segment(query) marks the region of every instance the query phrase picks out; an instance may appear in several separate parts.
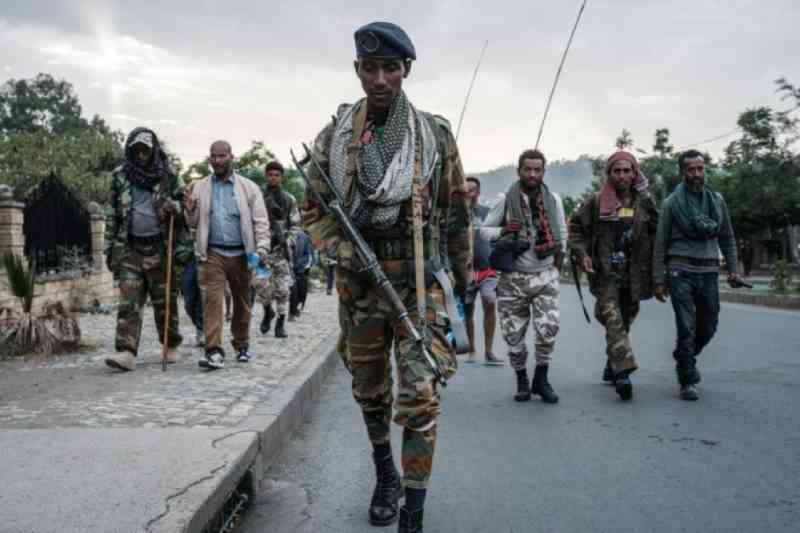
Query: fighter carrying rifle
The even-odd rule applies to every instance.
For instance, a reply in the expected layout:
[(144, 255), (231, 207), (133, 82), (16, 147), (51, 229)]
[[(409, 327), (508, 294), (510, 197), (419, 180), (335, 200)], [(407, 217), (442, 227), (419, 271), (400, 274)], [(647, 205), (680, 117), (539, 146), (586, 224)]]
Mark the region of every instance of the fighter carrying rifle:
[(354, 250), (365, 272), (369, 274), (375, 286), (382, 290), (396, 314), (397, 318), (402, 324), (415, 343), (419, 345), (427, 363), (434, 374), (436, 379), (442, 386), (446, 386), (446, 381), (437, 362), (425, 347), (422, 336), (410, 318), (407, 309), (382, 269), (374, 252), (366, 242), (343, 208), (344, 202), (338, 190), (328, 175), (321, 167), (305, 143), (303, 147), (306, 152), (307, 157), (313, 164), (334, 196), (334, 200), (330, 203), (326, 202), (320, 193), (313, 187), (309, 178), (294, 153), (290, 150), (291, 156), (296, 168), (307, 184), (307, 188), (311, 191), (319, 205), (334, 218), (348, 240), (353, 244)]

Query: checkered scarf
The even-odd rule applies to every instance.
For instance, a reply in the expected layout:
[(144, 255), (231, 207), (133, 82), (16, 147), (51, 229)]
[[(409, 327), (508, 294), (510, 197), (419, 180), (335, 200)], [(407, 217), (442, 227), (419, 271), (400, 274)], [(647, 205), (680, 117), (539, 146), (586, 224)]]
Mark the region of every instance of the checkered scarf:
[[(416, 162), (419, 158), (421, 171), (421, 186), (425, 186), (433, 173), (437, 158), (435, 137), (430, 125), (401, 92), (395, 99), (389, 112), (382, 138), (359, 144), (357, 157), (359, 173), (350, 203), (349, 214), (358, 228), (387, 229), (396, 225), (402, 203), (410, 199)], [(345, 109), (339, 118), (332, 138), (331, 155), (331, 177), (344, 196), (348, 192), (344, 190), (347, 165), (347, 148), (351, 142), (357, 105)]]

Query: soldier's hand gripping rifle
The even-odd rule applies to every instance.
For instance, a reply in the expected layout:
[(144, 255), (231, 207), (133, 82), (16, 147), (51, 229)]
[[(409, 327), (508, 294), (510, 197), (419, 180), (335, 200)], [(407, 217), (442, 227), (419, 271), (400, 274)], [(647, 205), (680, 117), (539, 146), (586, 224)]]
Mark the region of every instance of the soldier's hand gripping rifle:
[(323, 169), (306, 144), (302, 144), (306, 153), (307, 159), (311, 161), (334, 196), (332, 202), (326, 202), (321, 195), (313, 186), (308, 176), (293, 152), (290, 150), (292, 160), (301, 177), (305, 180), (307, 187), (312, 193), (318, 205), (332, 216), (346, 237), (353, 245), (356, 255), (363, 266), (363, 270), (368, 272), (374, 284), (383, 292), (397, 316), (414, 342), (421, 350), (428, 365), (434, 374), (435, 380), (443, 386), (446, 386), (446, 381), (437, 362), (426, 348), (423, 337), (410, 318), (408, 311), (378, 262), (376, 255), (366, 242), (348, 215), (344, 207), (344, 202), (339, 191), (328, 174)]

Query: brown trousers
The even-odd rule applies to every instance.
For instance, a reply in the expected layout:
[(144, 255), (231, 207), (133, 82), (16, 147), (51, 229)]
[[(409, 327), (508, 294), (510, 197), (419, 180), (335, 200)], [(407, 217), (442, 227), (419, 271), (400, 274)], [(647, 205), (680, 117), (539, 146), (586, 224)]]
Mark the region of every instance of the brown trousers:
[(224, 320), (225, 283), (229, 284), (233, 301), (233, 316), (231, 322), (232, 344), (235, 351), (248, 347), (251, 314), (250, 299), (250, 280), (251, 274), (248, 268), (245, 255), (227, 257), (209, 251), (206, 261), (200, 262), (198, 279), (203, 295), (204, 330), (207, 352), (221, 346)]

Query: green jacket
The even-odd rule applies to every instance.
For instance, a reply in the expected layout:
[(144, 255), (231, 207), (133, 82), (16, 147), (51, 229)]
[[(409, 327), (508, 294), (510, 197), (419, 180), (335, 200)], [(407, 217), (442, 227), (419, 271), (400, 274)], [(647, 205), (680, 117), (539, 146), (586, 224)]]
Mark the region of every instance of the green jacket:
[[(129, 247), (129, 238), (132, 221), (132, 197), (131, 184), (124, 174), (122, 167), (118, 167), (113, 173), (112, 178), (110, 204), (106, 211), (105, 240), (104, 254), (111, 257), (111, 269), (116, 274), (121, 260), (125, 252)], [(153, 196), (154, 209), (161, 219), (161, 233), (164, 237), (164, 246), (161, 254), (166, 254), (166, 237), (169, 233), (169, 218), (161, 216), (166, 199), (180, 201), (184, 190), (184, 182), (179, 176), (173, 175), (168, 179), (156, 186)], [(177, 263), (176, 270), (193, 259), (194, 253), (191, 240), (181, 211), (175, 218), (173, 233), (173, 256)]]
[[(598, 294), (598, 288), (612, 282), (609, 276), (612, 270), (610, 259), (612, 252), (612, 222), (599, 220), (599, 196), (595, 193), (577, 209), (570, 218), (569, 233), (569, 247), (572, 253), (572, 259), (580, 264), (587, 255), (591, 256), (595, 273), (589, 276), (590, 291), (594, 294)], [(653, 283), (652, 266), (655, 237), (658, 225), (659, 213), (650, 195), (646, 193), (636, 193), (633, 205), (635, 212), (633, 222), (633, 238), (629, 268), (629, 277), (631, 301), (645, 300), (652, 297)]]
[(666, 271), (669, 265), (669, 255), (697, 258), (697, 259), (718, 259), (720, 251), (725, 259), (725, 265), (728, 272), (733, 273), (737, 272), (737, 254), (735, 236), (726, 202), (719, 193), (714, 193), (717, 201), (716, 207), (720, 214), (720, 225), (717, 237), (704, 240), (694, 240), (685, 234), (677, 223), (673, 212), (677, 200), (673, 192), (664, 201), (661, 208), (662, 217), (659, 224), (654, 253), (653, 274), (655, 284), (661, 285), (665, 284)]

